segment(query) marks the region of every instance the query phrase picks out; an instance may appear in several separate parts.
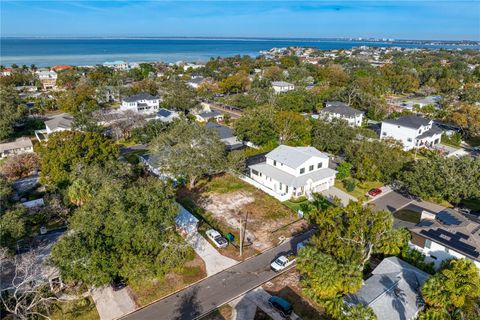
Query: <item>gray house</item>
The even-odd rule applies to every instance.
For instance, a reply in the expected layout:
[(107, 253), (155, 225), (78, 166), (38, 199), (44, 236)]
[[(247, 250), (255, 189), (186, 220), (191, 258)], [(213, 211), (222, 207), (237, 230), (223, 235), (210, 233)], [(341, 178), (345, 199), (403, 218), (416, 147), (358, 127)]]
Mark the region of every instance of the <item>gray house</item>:
[(232, 129), (228, 127), (212, 122), (208, 122), (205, 127), (218, 133), (218, 135), (221, 141), (226, 145), (226, 149), (229, 150), (235, 150), (240, 149), (244, 147), (243, 142), (238, 140), (236, 136), (234, 134)]
[(365, 281), (363, 286), (356, 294), (350, 295), (344, 300), (348, 304), (362, 304), (372, 309), (379, 320), (406, 320), (415, 319), (420, 311), (423, 309), (424, 303), (419, 289), (429, 276), (428, 274), (400, 259), (396, 257), (390, 257), (384, 259), (373, 271), (371, 277)]

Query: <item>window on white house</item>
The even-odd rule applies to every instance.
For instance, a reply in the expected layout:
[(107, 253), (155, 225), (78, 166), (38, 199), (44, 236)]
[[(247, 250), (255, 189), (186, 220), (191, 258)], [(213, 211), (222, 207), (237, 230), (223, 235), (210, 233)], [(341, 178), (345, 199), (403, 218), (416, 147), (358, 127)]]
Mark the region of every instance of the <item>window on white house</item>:
[(252, 169), (252, 174), (255, 175), (259, 175), (259, 172), (255, 170)]
[(276, 161), (275, 159), (273, 163), (274, 165), (275, 167), (276, 165)]
[(305, 172), (305, 168), (301, 168), (300, 170), (300, 174), (306, 173)]
[(319, 162), (317, 166), (318, 170), (320, 168), (322, 168), (323, 164), (321, 161), (320, 164)]
[(429, 249), (431, 248), (431, 240), (427, 239), (425, 241), (425, 247)]
[(279, 186), (279, 190), (282, 190), (282, 183), (280, 183)]
[(407, 140), (408, 142), (412, 142), (412, 138), (408, 138)]
[(310, 165), (309, 167), (309, 171), (313, 171), (314, 167), (314, 165)]
[(382, 132), (382, 135), (385, 136), (388, 134), (386, 132)]

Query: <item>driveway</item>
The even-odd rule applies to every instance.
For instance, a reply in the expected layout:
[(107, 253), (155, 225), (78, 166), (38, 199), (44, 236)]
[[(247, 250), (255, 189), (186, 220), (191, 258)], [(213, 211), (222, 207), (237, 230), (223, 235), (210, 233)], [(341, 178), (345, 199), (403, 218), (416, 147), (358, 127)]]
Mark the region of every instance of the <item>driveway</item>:
[(210, 276), (226, 269), (238, 263), (237, 261), (222, 255), (200, 234), (198, 232), (194, 232), (187, 236), (186, 240), (194, 249), (197, 254), (204, 260), (206, 267), (207, 275)]
[(126, 316), (125, 319), (133, 320), (136, 319), (159, 319), (172, 320), (176, 319), (185, 320), (193, 320), (238, 297), (272, 279), (280, 274), (271, 270), (269, 265), (273, 259), (283, 252), (290, 250), (296, 251), (296, 245), (300, 242), (310, 237), (314, 233), (310, 231), (293, 238), (279, 246), (275, 247), (236, 265), (228, 269), (206, 278), (195, 284), (165, 298), (149, 305)]
[(344, 207), (348, 205), (350, 201), (356, 202), (359, 200), (354, 197), (343, 191), (333, 186), (328, 189), (320, 192), (327, 198), (328, 201), (332, 202), (335, 198), (339, 198), (341, 202), (342, 206), (344, 206)]
[[(257, 306), (270, 316), (274, 320), (285, 320), (276, 309), (269, 305), (268, 300), (272, 296), (261, 287), (259, 287), (249, 292), (245, 295), (245, 299), (249, 300), (253, 304)], [(300, 319), (294, 312), (290, 317), (291, 320)]]
[(404, 207), (412, 202), (413, 200), (406, 197), (395, 191), (392, 191), (380, 197), (376, 198), (369, 202), (377, 210), (383, 210), (388, 211), (392, 213)]
[(101, 320), (107, 320), (118, 319), (124, 315), (129, 313), (136, 309), (137, 307), (133, 299), (129, 293), (128, 288), (124, 288), (120, 290), (116, 291), (109, 285), (107, 285), (99, 288), (95, 288), (92, 292), (92, 297), (94, 301)]

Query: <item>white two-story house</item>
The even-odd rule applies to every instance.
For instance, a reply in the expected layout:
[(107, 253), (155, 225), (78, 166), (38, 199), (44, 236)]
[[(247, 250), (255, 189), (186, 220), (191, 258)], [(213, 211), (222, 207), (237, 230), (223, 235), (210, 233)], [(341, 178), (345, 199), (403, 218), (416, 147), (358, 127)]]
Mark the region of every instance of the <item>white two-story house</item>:
[(410, 241), (409, 246), (423, 253), (427, 258), (427, 262), (433, 262), (436, 268), (440, 267), (443, 261), (455, 258), (460, 259), (464, 258), (472, 260), (476, 266), (480, 269), (480, 224), (471, 220), (451, 209), (446, 209), (438, 213), (422, 212), (421, 221), (410, 230), (412, 236)]
[(336, 101), (329, 101), (325, 103), (325, 108), (320, 111), (320, 117), (330, 122), (333, 119), (341, 119), (346, 121), (351, 126), (356, 127), (360, 127), (362, 124), (364, 112), (353, 108), (342, 102)]
[(282, 93), (294, 90), (295, 88), (294, 84), (289, 83), (284, 81), (273, 81), (272, 84), (273, 90), (274, 88), (275, 93)]
[(142, 93), (131, 96), (123, 98), (120, 108), (121, 111), (131, 111), (139, 113), (153, 113), (159, 111), (159, 104), (160, 100), (158, 96), (153, 96), (147, 93)]
[(327, 189), (334, 185), (336, 171), (329, 168), (329, 157), (325, 154), (312, 147), (293, 147), (281, 145), (265, 155), (266, 161), (261, 163), (255, 164), (249, 166), (249, 175), (251, 179), (273, 192), (279, 199), (286, 200), (293, 197), (308, 196), (315, 192), (319, 192)]
[(436, 145), (441, 142), (442, 129), (433, 124), (433, 120), (431, 120), (416, 116), (406, 116), (395, 119), (388, 119), (383, 121), (381, 127), (381, 132), (380, 139), (392, 138), (399, 141), (403, 144), (405, 150), (410, 150), (414, 148), (429, 147)]

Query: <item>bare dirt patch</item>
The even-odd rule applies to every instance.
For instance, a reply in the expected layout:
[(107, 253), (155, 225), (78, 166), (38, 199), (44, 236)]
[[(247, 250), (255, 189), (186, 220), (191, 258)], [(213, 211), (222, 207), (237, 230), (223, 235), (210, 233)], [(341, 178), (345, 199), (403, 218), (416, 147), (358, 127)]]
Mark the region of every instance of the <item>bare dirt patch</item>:
[(327, 319), (323, 314), (323, 309), (318, 304), (304, 296), (304, 295), (300, 286), (300, 275), (297, 269), (293, 267), (293, 269), (277, 277), (263, 285), (264, 290), (265, 290), (272, 295), (280, 296), (290, 302), (293, 306), (294, 312), (304, 320), (318, 320)]

